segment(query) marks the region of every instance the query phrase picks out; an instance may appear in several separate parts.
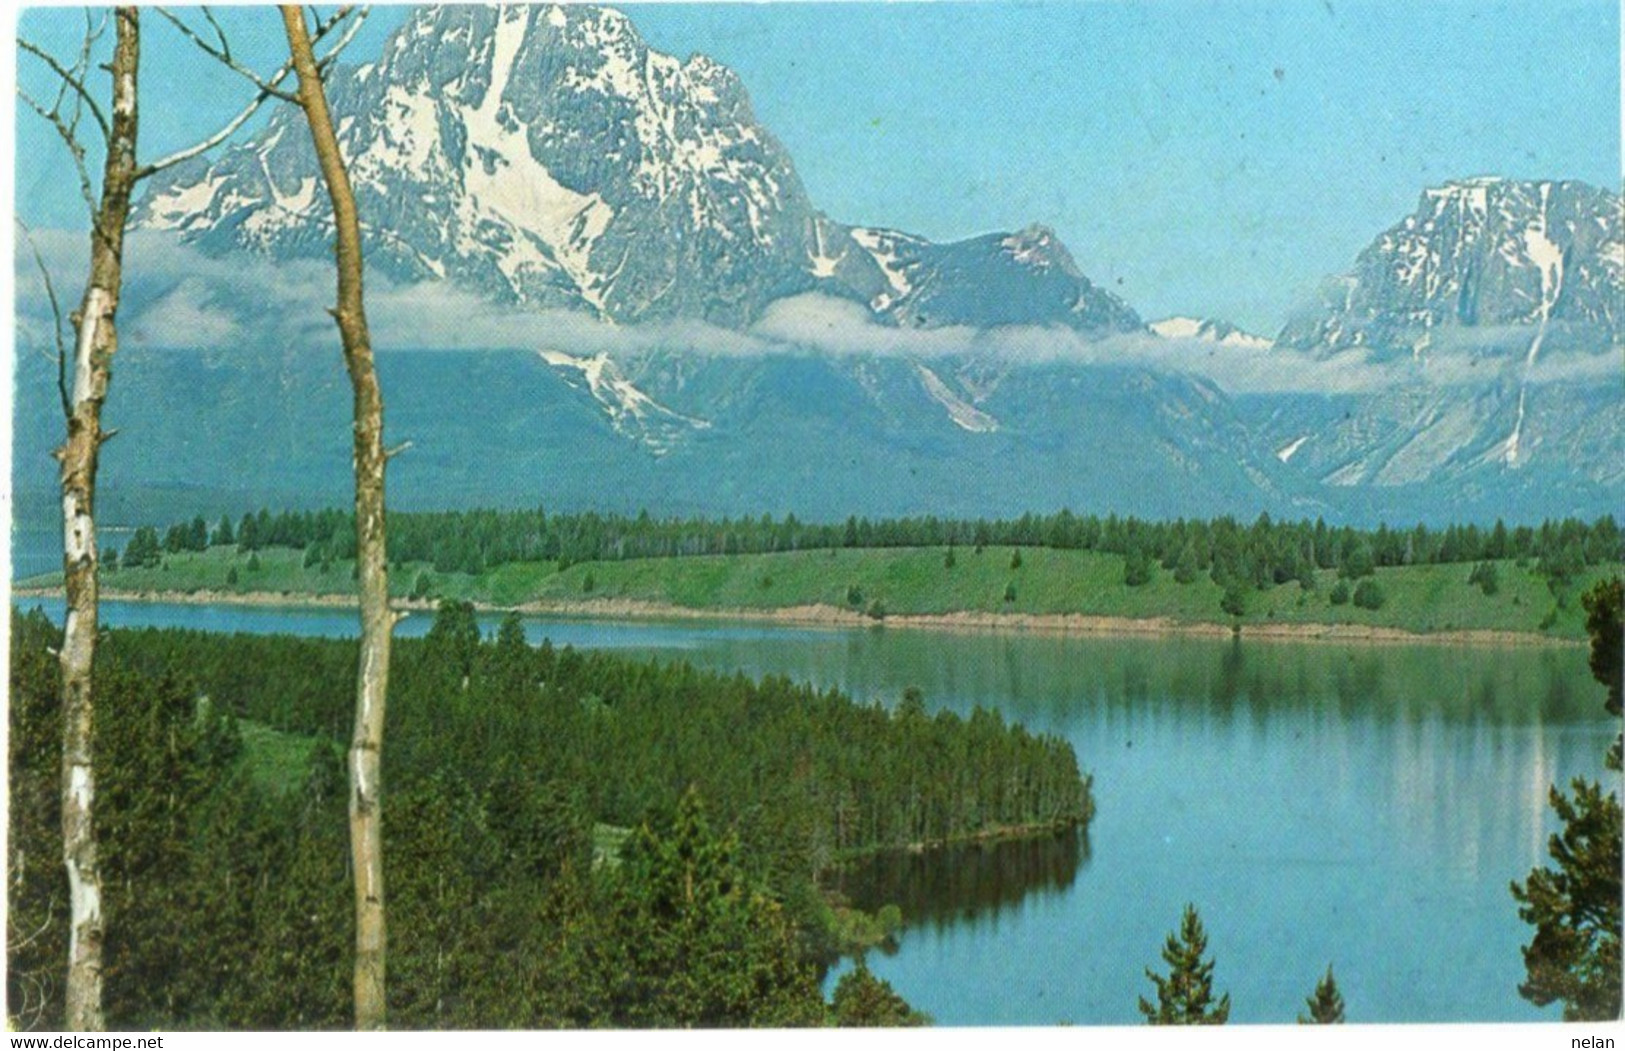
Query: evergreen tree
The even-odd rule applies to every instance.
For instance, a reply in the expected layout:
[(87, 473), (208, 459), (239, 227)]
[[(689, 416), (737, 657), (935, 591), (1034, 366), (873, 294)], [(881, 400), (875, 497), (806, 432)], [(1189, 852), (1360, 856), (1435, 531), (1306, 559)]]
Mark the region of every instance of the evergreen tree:
[(1376, 560), (1371, 544), (1362, 540), (1347, 553), (1339, 572), (1340, 579), (1357, 580), (1372, 575), (1375, 571)]
[(1297, 1021), (1301, 1024), (1341, 1024), (1345, 1022), (1344, 1000), (1336, 984), (1331, 965), (1329, 963), (1325, 977), (1317, 984), (1313, 994), (1306, 1001), (1308, 1016), (1300, 1015)]
[(1154, 564), (1149, 554), (1138, 546), (1134, 546), (1127, 554), (1125, 559), (1124, 582), (1129, 587), (1143, 586), (1151, 581), (1154, 571)]
[(482, 968), (492, 959), (488, 939), (496, 933), (490, 912), (500, 852), (475, 793), (458, 774), (439, 771), (417, 784), (391, 794), (391, 820), (385, 827), (385, 885), (390, 894), (389, 1016), (403, 1028), (476, 1028), (482, 1015)]
[(145, 526), (136, 529), (127, 546), (124, 559), (124, 566), (135, 568), (151, 568), (159, 564), (162, 554), (156, 531), (153, 527)]
[(800, 957), (793, 928), (784, 913), (742, 869), (734, 836), (713, 836), (697, 791), (689, 788), (666, 831), (655, 831), (646, 823), (624, 847), (614, 905), (615, 944), (624, 956), (620, 963), (626, 978), (618, 992), (615, 1014), (619, 1024), (661, 1027), (718, 1027), (810, 1025), (822, 1020), (824, 1006), (811, 963)]
[(1188, 584), (1194, 582), (1200, 571), (1200, 564), (1194, 544), (1186, 543), (1180, 552), (1174, 567), (1174, 578), (1178, 584)]
[[(1622, 623), (1622, 608), (1625, 604), (1625, 579), (1615, 576), (1594, 586), (1582, 598), (1582, 604), (1587, 614), (1587, 627), (1591, 641), (1589, 667), (1593, 675), (1606, 689), (1605, 710), (1617, 720), (1625, 711), (1622, 701), (1625, 676), (1625, 627)], [(1618, 737), (1607, 758), (1608, 768), (1617, 771), (1622, 769), (1622, 739)]]
[(235, 544), (235, 533), (229, 516), (223, 514), (211, 539), (211, 544), (215, 546), (230, 545)]
[(256, 551), (262, 544), (258, 520), (255, 515), (246, 512), (242, 517), (236, 533), (238, 548), (240, 552), (249, 552)]
[(1212, 995), (1213, 960), (1202, 960), (1207, 944), (1206, 934), (1194, 904), (1187, 904), (1179, 931), (1169, 935), (1161, 955), (1170, 968), (1166, 978), (1147, 968), (1145, 973), (1156, 987), (1158, 1000), (1154, 1005), (1142, 996), (1139, 1001), (1139, 1008), (1151, 1025), (1217, 1025), (1227, 1022), (1230, 1008), (1230, 998), (1227, 992), (1215, 1002)]
[(908, 1004), (889, 983), (874, 976), (868, 969), (864, 959), (860, 954), (855, 968), (840, 979), (834, 991), (831, 1005), (835, 1025), (842, 1027), (895, 1027), (924, 1025), (928, 1020)]
[(1540, 1006), (1561, 1000), (1565, 1021), (1616, 1021), (1621, 1015), (1621, 810), (1617, 796), (1584, 779), (1574, 780), (1572, 798), (1552, 787), (1549, 801), (1563, 822), (1563, 830), (1552, 836), (1548, 847), (1557, 867), (1533, 869), (1524, 885), (1512, 884), (1512, 894), (1520, 904), (1519, 917), (1536, 928), (1533, 940), (1522, 949), (1528, 979), (1519, 985), (1519, 995)]
[(473, 604), (463, 600), (446, 600), (441, 602), (434, 621), (425, 638), (425, 649), (431, 664), (445, 668), (453, 680), (460, 680), (465, 689), (472, 674), (481, 639)]
[(495, 641), (496, 648), (499, 653), (508, 652), (528, 652), (528, 646), (522, 621), (517, 612), (509, 611), (503, 618), (499, 626)]
[(1375, 611), (1381, 608), (1386, 600), (1385, 594), (1376, 580), (1369, 578), (1361, 581), (1355, 589), (1352, 598), (1355, 606)]
[(1554, 595), (1562, 597), (1585, 569), (1584, 549), (1578, 540), (1570, 540), (1554, 550), (1549, 550), (1543, 555), (1536, 571), (1547, 578), (1549, 588)]
[[(1522, 886), (1513, 882), (1512, 894), (1520, 904), (1519, 917), (1536, 928), (1532, 942), (1522, 949), (1528, 979), (1519, 986), (1520, 996), (1540, 1006), (1561, 1000), (1565, 1021), (1618, 1020), (1622, 1006), (1621, 905), (1622, 813), (1618, 795), (1584, 779), (1575, 779), (1572, 798), (1551, 787), (1549, 801), (1563, 822), (1562, 831), (1550, 837), (1549, 850), (1557, 868), (1535, 868)], [(1606, 688), (1605, 708), (1617, 718), (1621, 712), (1621, 581), (1615, 577), (1594, 587), (1583, 599), (1592, 636), (1591, 671)], [(1606, 759), (1610, 769), (1620, 769), (1620, 743), (1617, 738)]]

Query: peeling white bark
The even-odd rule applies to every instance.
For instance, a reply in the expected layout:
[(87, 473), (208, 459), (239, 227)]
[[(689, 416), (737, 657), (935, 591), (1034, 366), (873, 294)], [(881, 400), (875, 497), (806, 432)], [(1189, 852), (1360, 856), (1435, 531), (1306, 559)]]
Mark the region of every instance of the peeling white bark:
[(80, 950), (80, 937), (82, 928), (99, 924), (101, 920), (101, 896), (99, 880), (85, 878), (78, 863), (70, 860), (67, 864), (70, 892), (71, 915), (76, 918), (70, 929), (70, 957), (77, 956)]
[(94, 783), (93, 774), (87, 763), (75, 763), (70, 766), (70, 776), (69, 799), (72, 804), (88, 809), (94, 798)]
[(58, 451), (63, 519), (64, 580), (67, 610), (59, 659), (62, 675), (62, 737), (61, 818), (64, 863), (69, 885), (69, 952), (63, 996), (65, 1025), (70, 1030), (98, 1030), (104, 1027), (102, 1010), (104, 921), (94, 815), (96, 801), (94, 769), (95, 714), (93, 673), (98, 625), (98, 565), (93, 511), (101, 441), (101, 412), (117, 347), (116, 314), (122, 282), (122, 248), (135, 176), (139, 50), (139, 10), (123, 6), (115, 11), (116, 39), (112, 61), (113, 103), (99, 203), (92, 228), (89, 278), (77, 313), (72, 385), (65, 441)]
[(85, 560), (95, 560), (96, 554), (94, 522), (92, 516), (81, 508), (77, 493), (70, 491), (64, 494), (62, 502), (64, 529), (64, 556), (70, 562), (76, 563)]
[(72, 400), (76, 405), (91, 398), (94, 389), (92, 373), (94, 350), (102, 336), (101, 321), (112, 312), (115, 299), (107, 288), (93, 286), (88, 289), (82, 304), (80, 328), (76, 342), (74, 382), (72, 388)]

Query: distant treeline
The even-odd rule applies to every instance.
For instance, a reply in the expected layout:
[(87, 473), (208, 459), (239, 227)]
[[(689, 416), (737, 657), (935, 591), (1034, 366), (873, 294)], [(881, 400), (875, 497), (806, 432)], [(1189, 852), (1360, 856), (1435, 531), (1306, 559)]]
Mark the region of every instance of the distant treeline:
[[(866, 1024), (908, 1021), (908, 1006), (864, 970), (846, 977), (826, 1004), (817, 981), (842, 929), (815, 881), (842, 853), (1022, 831), (1059, 830), (1088, 821), (1093, 802), (1070, 745), (1005, 723), (997, 713), (928, 713), (917, 690), (891, 710), (806, 686), (527, 644), (516, 616), (483, 640), (469, 605), (445, 604), (427, 637), (395, 644), (385, 759), (390, 1023), (398, 1029)], [(111, 1028), (336, 1028), (348, 1025), (353, 934), (342, 751), (352, 717), (355, 641), (151, 630), (110, 632), (96, 659), (106, 715), (96, 723), (98, 817), (107, 914), (107, 1012)], [(8, 1010), (19, 1028), (61, 1028), (59, 970), (68, 937), (60, 834), (58, 629), (37, 612), (12, 618)], [(609, 825), (632, 831), (606, 841)]]
[[(1530, 526), (1504, 525), (1359, 529), (1306, 520), (1275, 522), (1266, 513), (1248, 525), (1230, 517), (1155, 523), (1132, 517), (1077, 515), (1069, 511), (1011, 519), (851, 518), (840, 524), (807, 524), (793, 516), (708, 519), (596, 514), (551, 514), (540, 510), (392, 513), (388, 541), (391, 561), (431, 564), (437, 573), (473, 573), (514, 562), (556, 562), (562, 567), (581, 562), (706, 555), (754, 554), (840, 548), (967, 547), (1007, 546), (1099, 551), (1157, 564), (1188, 579), (1206, 573), (1222, 584), (1237, 582), (1262, 587), (1304, 578), (1318, 568), (1356, 579), (1375, 567), (1538, 559), (1549, 575), (1573, 575), (1589, 565), (1620, 560), (1624, 553), (1620, 528), (1611, 515), (1590, 523), (1572, 518)], [(306, 564), (354, 558), (353, 515), (341, 510), (260, 512), (221, 518), (212, 531), (202, 517), (169, 526), (162, 534), (152, 526), (137, 530), (123, 555), (127, 564), (156, 565), (164, 553), (234, 544), (241, 552), (276, 546), (306, 550)]]

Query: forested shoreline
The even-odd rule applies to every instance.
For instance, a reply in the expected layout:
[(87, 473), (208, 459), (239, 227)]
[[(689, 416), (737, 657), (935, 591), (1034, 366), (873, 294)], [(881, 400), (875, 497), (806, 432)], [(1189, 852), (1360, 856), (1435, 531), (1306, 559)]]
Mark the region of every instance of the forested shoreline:
[[(791, 683), (526, 644), (516, 618), (484, 640), (466, 603), (446, 603), (427, 638), (398, 643), (385, 770), (391, 809), (385, 846), (392, 915), (390, 1013), (406, 1027), (789, 1025), (910, 1020), (907, 1005), (861, 968), (826, 1005), (816, 981), (852, 927), (888, 925), (840, 910), (819, 879), (857, 854), (1011, 834), (1044, 835), (1088, 825), (1094, 802), (1069, 744), (1032, 734), (990, 712), (928, 714), (919, 691), (908, 690), (892, 710)], [(353, 934), (346, 870), (342, 743), (349, 723), (356, 645), (353, 641), (151, 630), (108, 632), (98, 664), (110, 702), (96, 733), (104, 768), (101, 828), (109, 897), (108, 1020), (117, 1027), (337, 1028), (349, 1023), (348, 963)], [(54, 740), (58, 727), (56, 627), (36, 612), (12, 619), (10, 993), (16, 1023), (40, 1029), (60, 1026), (53, 974), (66, 948)], [(617, 846), (596, 842), (607, 825), (631, 830)], [(268, 734), (283, 744), (277, 757), (251, 753)]]
[[(1509, 560), (1539, 561), (1557, 575), (1625, 557), (1625, 540), (1614, 518), (1545, 520), (1541, 525), (1473, 524), (1411, 528), (1332, 526), (1321, 520), (1274, 521), (1267, 513), (1248, 524), (1231, 517), (1160, 522), (1114, 515), (1026, 514), (1014, 519), (955, 519), (932, 516), (874, 520), (852, 516), (842, 523), (804, 523), (794, 515), (712, 519), (556, 513), (533, 509), (392, 513), (388, 547), (391, 563), (427, 563), (437, 572), (477, 573), (516, 562), (553, 562), (563, 568), (590, 561), (844, 549), (1027, 547), (1101, 552), (1154, 561), (1169, 571), (1209, 575), (1220, 584), (1233, 579), (1257, 586), (1294, 580), (1319, 568), (1358, 578), (1373, 568)], [(154, 565), (166, 554), (229, 545), (244, 553), (275, 547), (307, 551), (310, 562), (354, 559), (354, 514), (338, 509), (275, 512), (262, 508), (235, 520), (223, 515), (212, 528), (201, 516), (164, 526), (140, 525), (123, 553), (123, 564)]]

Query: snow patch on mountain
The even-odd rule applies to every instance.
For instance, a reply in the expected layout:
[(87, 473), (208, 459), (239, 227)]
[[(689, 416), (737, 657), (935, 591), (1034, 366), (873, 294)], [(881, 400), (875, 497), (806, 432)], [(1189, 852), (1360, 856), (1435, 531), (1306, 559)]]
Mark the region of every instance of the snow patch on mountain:
[(815, 219), (813, 224), (814, 242), (808, 253), (809, 271), (815, 278), (828, 279), (836, 276), (839, 265), (845, 257), (845, 251), (839, 256), (831, 256), (827, 252), (823, 220)]
[(1281, 463), (1288, 463), (1310, 438), (1310, 434), (1304, 434), (1275, 451), (1275, 456)]
[(179, 187), (169, 193), (150, 199), (148, 206), (151, 216), (149, 225), (156, 228), (184, 230), (195, 224), (208, 224), (208, 213), (218, 191), (225, 182), (224, 178), (209, 176), (192, 185)]
[(860, 228), (853, 228), (850, 232), (852, 239), (869, 254), (880, 270), (890, 290), (879, 293), (871, 302), (871, 308), (877, 312), (884, 312), (913, 291), (913, 284), (909, 278), (898, 250), (900, 245), (907, 244), (917, 245), (923, 242), (895, 231)]
[(677, 412), (653, 399), (628, 379), (606, 351), (590, 357), (575, 356), (561, 351), (543, 349), (539, 353), (542, 360), (562, 374), (571, 386), (585, 385), (585, 389), (607, 414), (616, 431), (648, 447), (657, 457), (665, 455), (690, 431), (709, 429), (710, 422)]
[(1540, 269), (1540, 290), (1539, 323), (1526, 354), (1514, 426), (1504, 445), (1503, 459), (1508, 467), (1518, 467), (1523, 430), (1526, 417), (1529, 380), (1547, 335), (1553, 309), (1562, 293), (1564, 275), (1563, 252), (1549, 237), (1550, 183), (1541, 186), (1541, 211), (1537, 221), (1525, 229), (1523, 236), (1526, 255)]
[(1003, 239), (1001, 245), (1017, 263), (1042, 270), (1065, 265), (1068, 259), (1063, 249), (1058, 252), (1059, 240), (1049, 228), (1035, 225)]
[(945, 409), (954, 424), (964, 430), (974, 433), (992, 433), (999, 429), (998, 420), (978, 409), (954, 393), (948, 385), (932, 370), (919, 362), (914, 362), (913, 366), (926, 392)]

